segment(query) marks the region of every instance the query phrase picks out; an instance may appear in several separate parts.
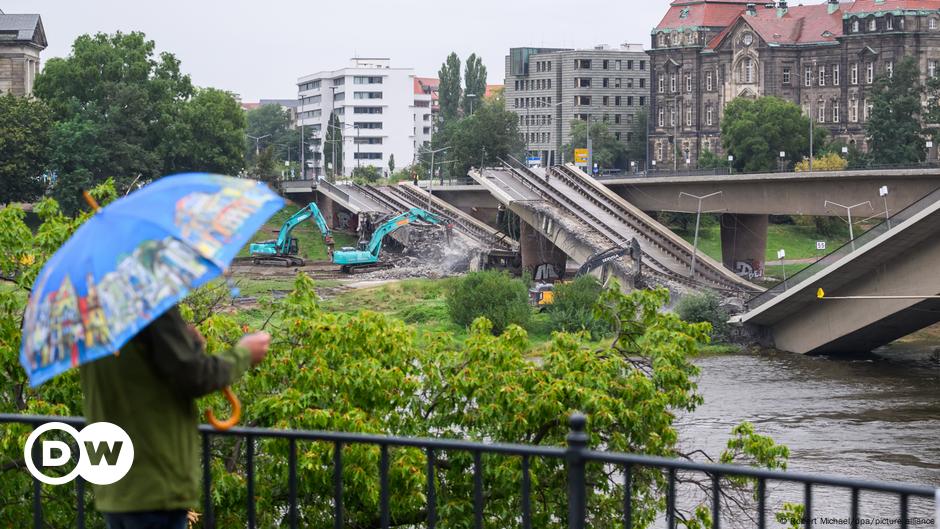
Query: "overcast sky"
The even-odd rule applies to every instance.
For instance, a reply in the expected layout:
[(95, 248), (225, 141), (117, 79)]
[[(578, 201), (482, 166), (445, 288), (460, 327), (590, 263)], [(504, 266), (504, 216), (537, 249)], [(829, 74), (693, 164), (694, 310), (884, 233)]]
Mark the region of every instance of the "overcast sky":
[(271, 0), (0, 0), (0, 9), (7, 13), (40, 13), (49, 43), (42, 59), (67, 55), (76, 36), (86, 33), (141, 30), (157, 43), (159, 49), (174, 52), (197, 85), (218, 87), (240, 94), (245, 101), (296, 97), (295, 80), (302, 75), (345, 66), (352, 56), (390, 57), (395, 67), (413, 67), (418, 75), (435, 76), (447, 53), (455, 50), (463, 59), (473, 51), (483, 56), (491, 85), (504, 82), (504, 58), (511, 46), (590, 47), (599, 44), (641, 43), (648, 48), (650, 30), (661, 20), (670, 0), (478, 0), (474, 2), (445, 0)]

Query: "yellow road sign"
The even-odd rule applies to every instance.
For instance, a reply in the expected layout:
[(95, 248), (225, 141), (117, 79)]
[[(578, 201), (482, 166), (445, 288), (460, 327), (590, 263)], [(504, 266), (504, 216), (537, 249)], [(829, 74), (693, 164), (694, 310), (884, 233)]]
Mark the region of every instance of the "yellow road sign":
[(589, 155), (588, 149), (575, 149), (574, 152), (575, 164), (584, 164), (588, 163), (588, 159)]

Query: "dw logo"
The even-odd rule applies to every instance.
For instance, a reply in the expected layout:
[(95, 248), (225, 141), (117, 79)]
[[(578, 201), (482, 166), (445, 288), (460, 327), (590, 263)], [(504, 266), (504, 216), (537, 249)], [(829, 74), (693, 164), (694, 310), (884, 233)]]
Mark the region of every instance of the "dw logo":
[[(96, 485), (108, 485), (116, 482), (125, 476), (130, 469), (134, 458), (134, 448), (131, 440), (125, 431), (115, 424), (104, 422), (93, 423), (87, 426), (80, 432), (71, 426), (58, 422), (45, 423), (37, 428), (29, 435), (24, 448), (25, 461), (30, 474), (43, 483), (51, 485), (60, 485), (70, 482), (80, 475), (85, 480)], [(72, 470), (61, 476), (54, 477), (43, 474), (36, 465), (34, 448), (37, 441), (41, 435), (52, 430), (64, 431), (74, 439), (79, 451), (78, 462)], [(41, 466), (45, 468), (63, 467), (73, 461), (72, 448), (69, 443), (58, 440), (45, 440), (40, 442), (39, 451)]]

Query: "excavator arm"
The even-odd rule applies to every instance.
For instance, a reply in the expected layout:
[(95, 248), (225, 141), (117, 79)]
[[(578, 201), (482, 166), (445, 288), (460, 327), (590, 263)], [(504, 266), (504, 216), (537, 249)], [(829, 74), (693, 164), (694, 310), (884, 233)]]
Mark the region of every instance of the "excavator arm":
[(281, 228), (275, 244), (277, 249), (278, 254), (282, 254), (287, 253), (290, 243), (292, 231), (300, 224), (313, 217), (324, 239), (332, 251), (333, 244), (332, 233), (328, 226), (324, 217), (315, 203), (311, 203), (301, 209), (288, 219)]
[(413, 208), (408, 211), (398, 215), (384, 222), (376, 229), (365, 250), (377, 259), (381, 250), (384, 237), (405, 226), (419, 220), (427, 222), (435, 225), (441, 223), (440, 219), (434, 215), (420, 208)]

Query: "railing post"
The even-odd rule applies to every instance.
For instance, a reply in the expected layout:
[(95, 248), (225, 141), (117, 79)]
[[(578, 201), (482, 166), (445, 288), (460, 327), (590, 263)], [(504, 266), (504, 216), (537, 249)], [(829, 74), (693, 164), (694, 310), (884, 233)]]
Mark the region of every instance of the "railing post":
[(579, 412), (574, 412), (569, 418), (569, 433), (567, 437), (567, 443), (568, 447), (566, 453), (568, 490), (568, 529), (584, 529), (586, 521), (586, 497), (587, 493), (586, 486), (584, 453), (588, 444), (588, 437), (585, 430), (587, 417)]

